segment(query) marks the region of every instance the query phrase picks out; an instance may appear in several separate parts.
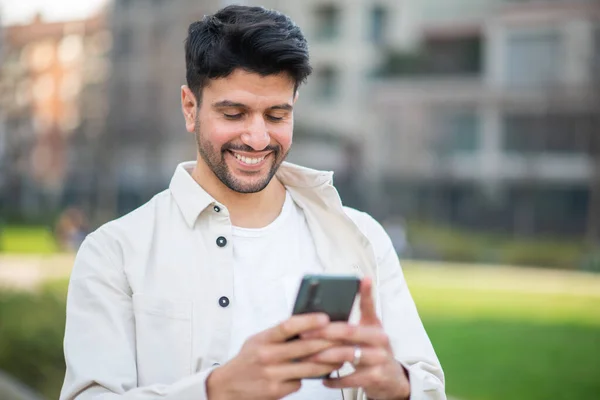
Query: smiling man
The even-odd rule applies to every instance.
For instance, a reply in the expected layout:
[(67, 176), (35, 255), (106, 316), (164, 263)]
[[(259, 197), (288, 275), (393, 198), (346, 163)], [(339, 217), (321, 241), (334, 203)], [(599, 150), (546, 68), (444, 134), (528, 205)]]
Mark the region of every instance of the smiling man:
[[(312, 170), (284, 162), (292, 144), (294, 107), (300, 86), (311, 73), (306, 40), (297, 26), (283, 14), (257, 7), (230, 6), (190, 26), (186, 44), (187, 84), (180, 92), (186, 129), (196, 137), (197, 161), (183, 162), (176, 169), (169, 188), (130, 214), (106, 224), (88, 236), (78, 252), (69, 287), (65, 341), (66, 375), (60, 399), (296, 399), (445, 399), (443, 373), (408, 290), (391, 241), (380, 225), (367, 214), (342, 206), (330, 173)], [(359, 311), (353, 323), (330, 322), (323, 314), (290, 315), (300, 278), (305, 274), (358, 274), (361, 278)], [(329, 379), (305, 379), (332, 374)]]

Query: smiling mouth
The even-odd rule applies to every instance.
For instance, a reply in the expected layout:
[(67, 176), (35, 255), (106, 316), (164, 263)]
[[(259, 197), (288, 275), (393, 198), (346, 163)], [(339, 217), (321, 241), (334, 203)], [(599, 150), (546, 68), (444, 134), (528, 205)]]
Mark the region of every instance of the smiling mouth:
[(260, 157), (251, 157), (243, 156), (237, 153), (231, 152), (236, 159), (246, 164), (250, 165), (254, 165), (259, 163), (264, 160), (267, 155), (264, 155)]

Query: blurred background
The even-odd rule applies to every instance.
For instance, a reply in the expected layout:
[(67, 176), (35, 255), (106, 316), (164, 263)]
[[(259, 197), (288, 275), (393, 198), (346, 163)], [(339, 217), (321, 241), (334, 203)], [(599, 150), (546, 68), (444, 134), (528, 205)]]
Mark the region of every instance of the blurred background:
[(296, 129), (290, 161), (335, 172), (335, 183), (345, 204), (370, 212), (386, 227), (401, 258), (409, 285), (447, 376), (448, 393), (455, 399), (596, 399), (600, 390), (600, 19), (600, 0), (263, 0), (259, 1), (183, 0), (0, 0), (0, 399), (57, 398), (64, 372), (62, 349), (66, 287), (74, 253), (88, 231), (139, 206), (166, 187), (177, 164), (195, 157), (195, 142), (185, 131), (180, 109), (180, 86), (185, 83), (183, 43), (190, 23), (230, 3), (260, 5), (289, 14), (303, 30), (309, 42), (314, 73), (302, 89), (296, 109)]

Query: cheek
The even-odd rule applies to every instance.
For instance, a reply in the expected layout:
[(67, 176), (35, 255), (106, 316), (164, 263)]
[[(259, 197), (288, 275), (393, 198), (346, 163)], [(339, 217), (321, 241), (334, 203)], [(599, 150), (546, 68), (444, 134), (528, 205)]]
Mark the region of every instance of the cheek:
[(271, 135), (271, 139), (275, 141), (286, 151), (289, 149), (292, 143), (293, 131), (293, 124), (288, 124), (290, 125), (280, 126), (275, 128), (271, 130), (270, 135)]
[(200, 124), (200, 131), (204, 138), (208, 140), (212, 143), (214, 147), (220, 147), (224, 144), (234, 140), (239, 136), (239, 130), (235, 128), (232, 124), (221, 121), (215, 120), (209, 120)]

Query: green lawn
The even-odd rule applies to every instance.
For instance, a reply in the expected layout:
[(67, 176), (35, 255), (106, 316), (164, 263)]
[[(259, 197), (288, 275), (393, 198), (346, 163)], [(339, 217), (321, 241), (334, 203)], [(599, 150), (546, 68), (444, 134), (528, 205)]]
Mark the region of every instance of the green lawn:
[(62, 349), (62, 342), (64, 334), (66, 289), (67, 285), (66, 280), (46, 285), (39, 293), (19, 292), (0, 290), (0, 369), (6, 372), (49, 399), (58, 399), (64, 375), (65, 366)]
[(53, 235), (52, 231), (47, 228), (38, 226), (5, 226), (0, 231), (0, 252), (22, 254), (48, 254), (58, 252), (58, 247)]
[[(447, 382), (447, 392), (463, 400), (540, 399), (596, 399), (600, 391), (600, 277), (582, 277), (580, 283), (567, 281), (560, 288), (555, 286), (560, 277), (545, 274), (541, 270), (538, 277), (529, 273), (524, 276), (516, 271), (507, 271), (502, 284), (492, 285), (498, 273), (482, 269), (470, 276), (469, 284), (442, 286), (440, 277), (465, 273), (449, 270), (406, 268), (406, 275), (414, 298), (431, 339), (445, 371)], [(586, 288), (585, 294), (578, 293), (577, 287)], [(588, 289), (593, 285), (598, 289), (596, 293)], [(530, 286), (530, 292), (521, 289)], [(513, 286), (504, 284), (515, 281)], [(478, 288), (485, 285), (485, 291)], [(516, 273), (511, 277), (506, 274)]]
[[(496, 400), (597, 399), (600, 392), (600, 276), (513, 269), (454, 267), (434, 267), (430, 264), (406, 263), (405, 274), (429, 335), (445, 370), (448, 394), (463, 400)], [(0, 292), (0, 367), (42, 393), (49, 399), (57, 399), (64, 372), (61, 346), (64, 326), (64, 305), (66, 281), (51, 284), (37, 294)]]

